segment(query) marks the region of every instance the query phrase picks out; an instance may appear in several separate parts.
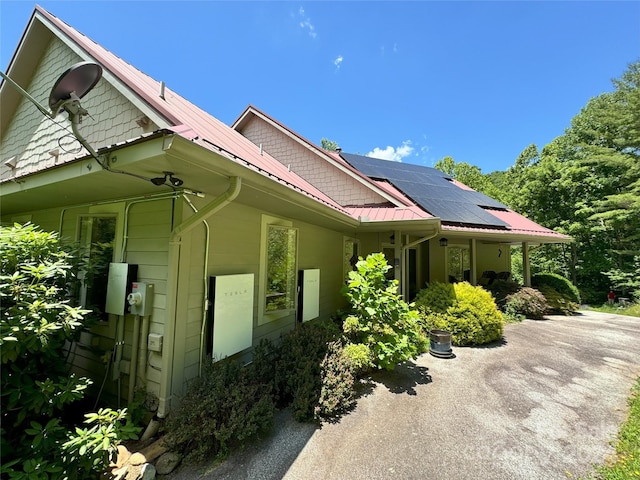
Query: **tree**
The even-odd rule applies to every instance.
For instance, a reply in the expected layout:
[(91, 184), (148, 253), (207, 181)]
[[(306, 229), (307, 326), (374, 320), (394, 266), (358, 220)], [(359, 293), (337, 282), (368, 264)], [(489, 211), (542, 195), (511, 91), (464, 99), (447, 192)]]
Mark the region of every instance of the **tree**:
[(477, 191), (484, 191), (488, 187), (488, 183), (480, 168), (465, 162), (456, 162), (451, 156), (446, 156), (436, 162), (435, 166), (433, 167), (450, 176), (454, 179)]
[(510, 201), (513, 208), (542, 224), (572, 236), (576, 241), (568, 246), (550, 246), (540, 250), (532, 259), (532, 269), (544, 262), (549, 270), (566, 275), (579, 286), (588, 302), (604, 298), (610, 282), (604, 272), (637, 273), (632, 258), (640, 252), (640, 160), (639, 122), (640, 98), (638, 93), (640, 82), (640, 66), (633, 63), (620, 80), (614, 80), (616, 90), (591, 99), (578, 115), (574, 117), (565, 133), (550, 143), (537, 155), (533, 147), (526, 148), (509, 171), (510, 183), (515, 190)]
[(328, 139), (323, 137), (321, 140), (321, 147), (326, 150), (331, 151), (336, 151), (340, 148), (337, 142)]

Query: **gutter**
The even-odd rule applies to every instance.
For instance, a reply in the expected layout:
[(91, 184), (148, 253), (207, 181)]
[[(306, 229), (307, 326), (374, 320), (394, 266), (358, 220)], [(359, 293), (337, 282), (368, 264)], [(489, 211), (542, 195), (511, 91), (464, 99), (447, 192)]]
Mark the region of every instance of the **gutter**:
[(160, 383), (158, 417), (165, 418), (169, 411), (172, 394), (173, 367), (175, 352), (175, 336), (177, 321), (177, 297), (179, 280), (180, 252), (183, 236), (209, 217), (223, 208), (236, 199), (240, 192), (242, 183), (239, 176), (230, 177), (230, 184), (227, 190), (208, 204), (202, 209), (173, 229), (169, 241), (168, 281), (167, 298), (167, 317), (164, 328), (165, 332), (165, 344), (168, 348), (162, 358), (162, 366)]

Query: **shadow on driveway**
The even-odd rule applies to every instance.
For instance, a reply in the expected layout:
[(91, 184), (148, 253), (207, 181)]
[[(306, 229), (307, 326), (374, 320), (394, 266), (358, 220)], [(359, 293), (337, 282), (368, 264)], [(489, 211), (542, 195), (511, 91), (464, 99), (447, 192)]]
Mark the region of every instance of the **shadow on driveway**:
[(590, 474), (593, 463), (602, 463), (613, 451), (610, 445), (628, 411), (627, 400), (632, 386), (640, 373), (640, 318), (584, 311), (572, 317), (550, 316), (543, 322), (529, 320), (505, 326), (505, 341), (487, 348), (454, 348), (455, 359), (440, 359), (427, 354), (399, 366), (392, 372), (376, 372), (355, 410), (334, 424), (326, 424), (320, 429), (293, 421), (286, 411), (278, 413), (276, 432), (267, 440), (233, 456), (218, 466), (187, 466), (167, 478), (173, 479), (274, 480), (333, 479), (337, 480), (420, 479), (433, 477), (442, 480), (486, 479), (491, 480), (549, 480), (583, 476)]

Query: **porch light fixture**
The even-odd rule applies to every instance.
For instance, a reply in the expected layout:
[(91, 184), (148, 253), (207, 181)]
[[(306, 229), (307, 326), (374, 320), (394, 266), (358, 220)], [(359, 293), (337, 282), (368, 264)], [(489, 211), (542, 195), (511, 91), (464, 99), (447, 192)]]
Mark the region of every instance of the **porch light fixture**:
[(446, 238), (441, 238), (439, 241), (440, 246), (442, 247), (446, 247), (448, 244), (448, 239)]
[(170, 186), (177, 187), (181, 186), (184, 182), (182, 179), (175, 177), (173, 172), (163, 171), (164, 177), (159, 177), (151, 178), (150, 180), (153, 184), (157, 186), (166, 185), (168, 181)]

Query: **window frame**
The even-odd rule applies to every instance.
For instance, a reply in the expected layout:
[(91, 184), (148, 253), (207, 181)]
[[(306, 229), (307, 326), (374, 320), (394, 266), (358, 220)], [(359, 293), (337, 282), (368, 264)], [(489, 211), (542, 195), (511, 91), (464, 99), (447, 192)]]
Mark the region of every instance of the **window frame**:
[[(298, 256), (299, 250), (299, 229), (293, 226), (291, 221), (280, 218), (263, 215), (261, 225), (260, 279), (258, 297), (258, 314), (257, 325), (260, 326), (284, 317), (294, 314), (297, 307)], [(280, 229), (295, 232), (293, 260), (293, 266), (289, 267), (291, 274), (291, 283), (289, 304), (284, 308), (273, 310), (268, 310), (267, 305), (269, 265), (269, 234), (271, 228)]]

